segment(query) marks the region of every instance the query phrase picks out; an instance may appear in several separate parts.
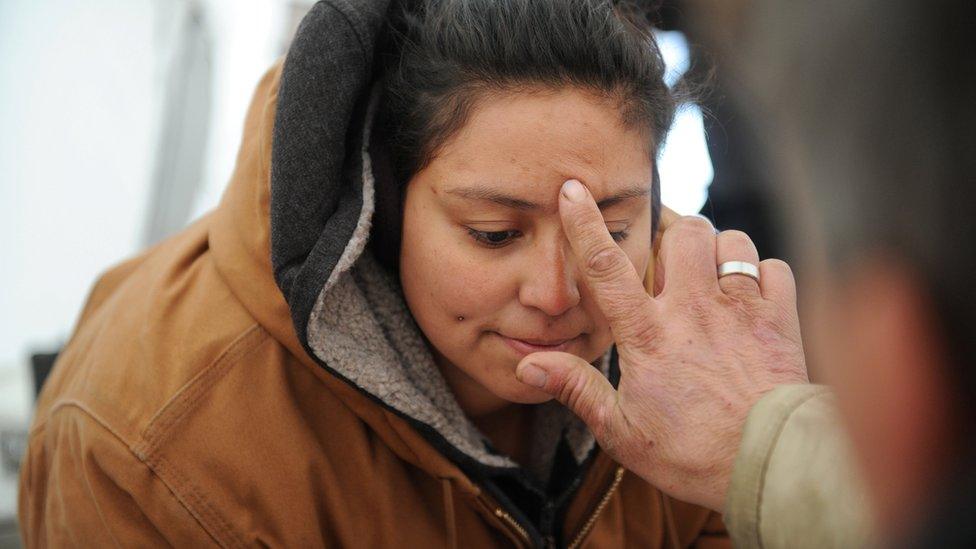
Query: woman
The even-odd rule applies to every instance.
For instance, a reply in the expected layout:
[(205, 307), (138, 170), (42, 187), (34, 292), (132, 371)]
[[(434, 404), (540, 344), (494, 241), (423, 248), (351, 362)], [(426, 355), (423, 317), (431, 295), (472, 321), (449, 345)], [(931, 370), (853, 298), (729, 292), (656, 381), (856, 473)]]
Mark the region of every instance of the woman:
[(22, 475), (21, 516), (27, 544), (345, 546), (674, 546), (728, 544), (719, 518), (707, 510), (672, 501), (604, 456), (581, 423), (542, 393), (516, 381), (513, 368), (526, 353), (556, 349), (579, 354), (614, 379), (616, 366), (609, 327), (580, 280), (554, 204), (565, 179), (580, 179), (601, 202), (609, 229), (641, 273), (647, 268), (659, 204), (653, 158), (673, 111), (654, 43), (604, 0), (430, 0), (401, 9), (381, 0), (357, 3), (335, 0), (317, 3), (303, 23), (285, 63), (267, 73), (251, 104), (235, 175), (219, 207), (182, 234), (107, 273), (95, 287), (74, 334), (40, 399)]

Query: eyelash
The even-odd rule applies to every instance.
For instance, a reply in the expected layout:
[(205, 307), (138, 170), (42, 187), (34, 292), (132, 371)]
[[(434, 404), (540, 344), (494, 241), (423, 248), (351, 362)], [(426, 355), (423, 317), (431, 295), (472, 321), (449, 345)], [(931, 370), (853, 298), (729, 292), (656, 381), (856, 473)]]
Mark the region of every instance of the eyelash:
[[(468, 233), (478, 242), (487, 247), (492, 249), (499, 248), (506, 246), (515, 238), (522, 234), (518, 231), (480, 231), (467, 227)], [(629, 234), (625, 229), (624, 231), (610, 232), (611, 237), (618, 243), (628, 238)], [(501, 241), (491, 241), (490, 237), (498, 235), (509, 235), (509, 237)], [(513, 234), (516, 236), (511, 236)]]

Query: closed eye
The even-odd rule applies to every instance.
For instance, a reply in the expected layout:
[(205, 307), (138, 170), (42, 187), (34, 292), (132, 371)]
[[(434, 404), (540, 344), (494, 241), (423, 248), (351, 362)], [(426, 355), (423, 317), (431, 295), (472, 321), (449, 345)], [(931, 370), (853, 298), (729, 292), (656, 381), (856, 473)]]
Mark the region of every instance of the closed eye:
[(499, 248), (506, 245), (519, 236), (521, 236), (521, 232), (516, 230), (496, 231), (481, 231), (468, 227), (468, 233), (478, 242), (490, 248)]
[[(480, 231), (467, 226), (468, 234), (482, 245), (491, 248), (500, 248), (506, 246), (518, 237), (523, 236), (521, 232), (516, 230), (496, 231)], [(626, 239), (630, 234), (625, 230), (619, 231), (611, 231), (610, 235), (616, 242), (620, 242)]]

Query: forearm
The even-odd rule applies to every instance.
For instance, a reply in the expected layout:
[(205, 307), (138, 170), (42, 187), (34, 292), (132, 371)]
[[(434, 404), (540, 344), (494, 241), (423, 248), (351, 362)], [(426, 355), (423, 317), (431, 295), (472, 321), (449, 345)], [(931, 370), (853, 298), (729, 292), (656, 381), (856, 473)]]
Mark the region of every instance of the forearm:
[(762, 547), (767, 549), (805, 547), (862, 547), (869, 543), (870, 533), (868, 506), (865, 492), (856, 475), (848, 442), (840, 424), (829, 388), (813, 385), (791, 385), (778, 388), (763, 397), (753, 408), (746, 423), (726, 502), (725, 520), (736, 547)]

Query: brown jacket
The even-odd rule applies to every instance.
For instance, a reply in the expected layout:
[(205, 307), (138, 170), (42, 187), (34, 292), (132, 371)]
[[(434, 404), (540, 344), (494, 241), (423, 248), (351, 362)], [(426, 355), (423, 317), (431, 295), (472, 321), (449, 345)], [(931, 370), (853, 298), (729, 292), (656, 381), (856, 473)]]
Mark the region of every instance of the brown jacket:
[[(219, 207), (173, 238), (110, 270), (95, 285), (75, 329), (40, 397), (21, 474), (20, 517), (26, 546), (206, 546), (487, 547), (540, 545), (541, 539), (517, 519), (519, 513), (490, 493), (459, 465), (465, 441), (445, 426), (434, 435), (400, 406), (340, 364), (360, 356), (371, 362), (382, 352), (371, 353), (373, 332), (351, 334), (319, 328), (331, 302), (353, 299), (356, 280), (372, 293), (365, 256), (330, 278), (331, 293), (324, 290), (304, 336), (298, 336), (292, 307), (272, 273), (271, 150), (283, 68), (279, 63), (261, 80), (248, 114), (236, 170)], [(718, 514), (669, 499), (594, 448), (580, 483), (567, 504), (555, 542), (561, 545), (596, 547), (725, 547), (729, 542)], [(459, 451), (436, 443), (457, 436)], [(340, 343), (351, 336), (362, 349)]]

